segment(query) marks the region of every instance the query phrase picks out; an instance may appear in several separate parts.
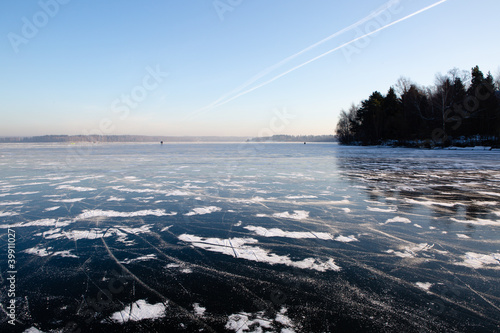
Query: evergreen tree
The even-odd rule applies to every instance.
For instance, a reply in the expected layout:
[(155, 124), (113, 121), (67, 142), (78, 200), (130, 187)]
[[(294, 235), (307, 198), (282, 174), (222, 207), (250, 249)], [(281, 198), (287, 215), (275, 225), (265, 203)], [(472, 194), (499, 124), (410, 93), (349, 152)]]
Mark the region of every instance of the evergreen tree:
[(386, 120), (382, 135), (382, 140), (392, 140), (397, 139), (403, 135), (401, 131), (404, 122), (402, 105), (401, 101), (397, 96), (393, 87), (391, 87), (388, 92), (383, 101), (382, 107), (385, 111), (386, 115)]

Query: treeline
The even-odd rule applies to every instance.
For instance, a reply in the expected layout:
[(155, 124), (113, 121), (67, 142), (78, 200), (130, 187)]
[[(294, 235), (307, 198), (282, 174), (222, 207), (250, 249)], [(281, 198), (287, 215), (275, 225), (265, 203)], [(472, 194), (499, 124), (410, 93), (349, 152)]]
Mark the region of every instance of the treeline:
[(376, 91), (358, 105), (353, 105), (348, 111), (342, 110), (337, 124), (336, 133), (341, 144), (371, 145), (386, 144), (410, 146), (447, 146), (500, 145), (500, 83), (489, 73), (485, 76), (477, 65), (469, 72), (456, 69), (451, 70), (445, 75), (437, 74), (434, 87), (422, 87), (406, 78), (400, 78), (395, 86), (390, 88), (385, 96)]
[(334, 135), (300, 135), (296, 136), (292, 135), (272, 135), (274, 136), (262, 137), (258, 137), (247, 140), (247, 142), (331, 142), (338, 141)]
[(46, 135), (42, 136), (22, 137), (0, 137), (0, 142), (5, 143), (28, 143), (73, 142), (102, 143), (125, 142), (157, 142), (164, 141), (165, 143), (172, 142), (244, 142), (246, 138), (242, 137), (229, 137), (207, 136), (194, 137), (194, 136), (175, 137), (171, 136), (152, 136), (130, 135)]

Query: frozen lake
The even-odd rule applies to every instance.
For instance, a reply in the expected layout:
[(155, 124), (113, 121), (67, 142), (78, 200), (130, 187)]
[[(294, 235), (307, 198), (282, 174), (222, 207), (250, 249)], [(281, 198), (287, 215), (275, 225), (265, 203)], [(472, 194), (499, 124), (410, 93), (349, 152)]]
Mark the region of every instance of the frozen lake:
[[(35, 144), (0, 144), (1, 303), (1, 332), (89, 332), (177, 332), (492, 332), (500, 329), (500, 151), (479, 150), (427, 150), (339, 146), (335, 144), (101, 144), (89, 145)], [(15, 233), (16, 274), (15, 297), (8, 296), (7, 242), (9, 229)], [(16, 325), (9, 325), (6, 305), (15, 298)]]

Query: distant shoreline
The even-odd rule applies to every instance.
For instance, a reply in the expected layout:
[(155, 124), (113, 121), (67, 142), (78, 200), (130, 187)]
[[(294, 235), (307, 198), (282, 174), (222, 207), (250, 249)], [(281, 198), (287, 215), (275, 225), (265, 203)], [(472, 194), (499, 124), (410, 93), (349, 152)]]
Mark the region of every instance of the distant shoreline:
[(163, 141), (164, 143), (181, 142), (245, 142), (249, 137), (223, 136), (155, 136), (133, 135), (44, 135), (42, 136), (16, 137), (0, 137), (0, 143), (150, 143)]
[(0, 143), (151, 143), (155, 142), (172, 143), (221, 143), (225, 142), (229, 143), (260, 142), (336, 142), (335, 137), (331, 135), (313, 136), (315, 135), (301, 136), (296, 136), (282, 135), (270, 137), (256, 137), (222, 136), (155, 136), (133, 135), (42, 135), (44, 136), (10, 137), (0, 137)]

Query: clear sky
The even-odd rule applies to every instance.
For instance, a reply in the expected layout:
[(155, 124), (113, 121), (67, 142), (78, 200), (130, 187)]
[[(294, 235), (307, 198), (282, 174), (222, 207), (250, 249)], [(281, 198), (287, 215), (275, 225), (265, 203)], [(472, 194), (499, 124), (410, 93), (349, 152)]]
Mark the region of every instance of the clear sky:
[[(70, 134), (221, 135), (256, 136), (260, 134), (333, 134), (340, 110), (368, 97), (373, 90), (384, 92), (403, 75), (423, 85), (433, 84), (436, 72), (445, 72), (454, 67), (468, 70), (475, 65), (496, 75), (500, 68), (500, 19), (500, 0), (357, 0), (200, 0), (194, 1), (152, 0), (137, 1), (127, 0), (52, 0), (30, 1), (6, 0), (0, 2), (0, 136), (21, 136), (51, 134)], [(380, 28), (384, 29), (364, 38), (348, 43)]]

